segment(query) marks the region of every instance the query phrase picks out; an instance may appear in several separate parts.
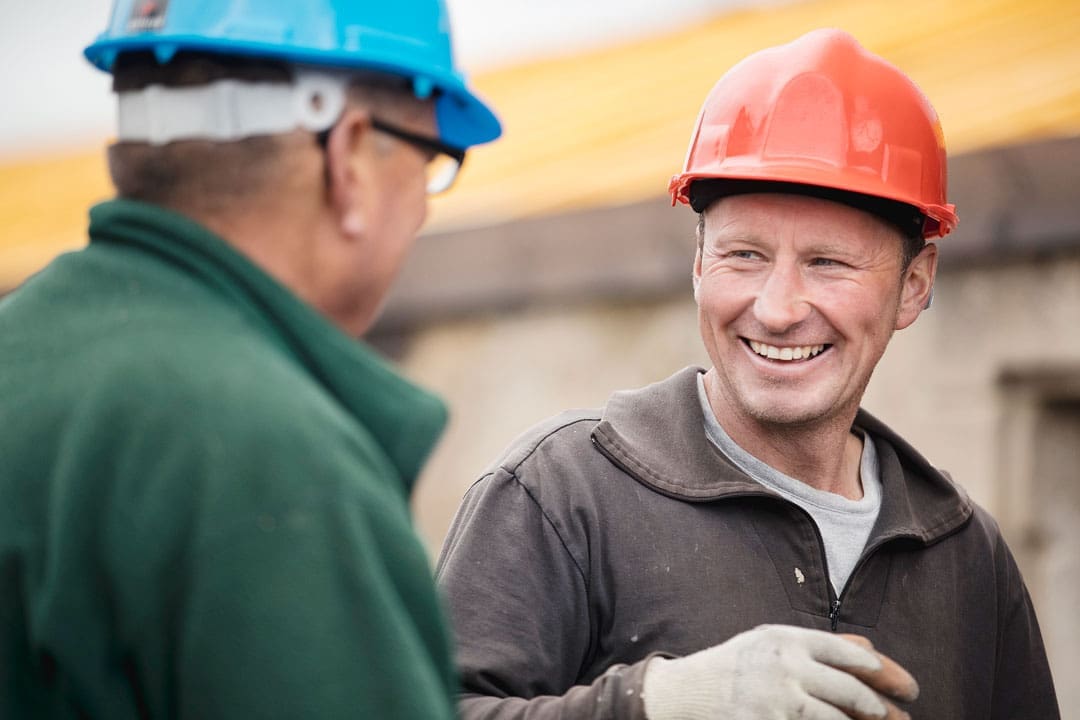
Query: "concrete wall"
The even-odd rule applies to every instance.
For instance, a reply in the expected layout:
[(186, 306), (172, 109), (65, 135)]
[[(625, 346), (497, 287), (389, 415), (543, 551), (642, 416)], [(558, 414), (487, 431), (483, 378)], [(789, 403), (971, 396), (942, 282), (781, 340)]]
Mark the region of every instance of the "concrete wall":
[[(535, 422), (566, 408), (599, 406), (613, 390), (654, 382), (687, 365), (708, 363), (698, 335), (696, 311), (688, 287), (685, 294), (635, 303), (595, 303), (565, 308), (524, 309), (442, 322), (413, 336), (402, 362), (408, 374), (446, 396), (452, 408), (451, 426), (423, 476), (418, 512), (426, 539), (439, 544), (448, 522), (435, 497), (457, 496), (514, 436)], [(980, 503), (993, 511), (1001, 510), (1008, 495), (1001, 488), (1000, 438), (1015, 404), (1010, 390), (1022, 376), (1049, 381), (1073, 369), (1080, 376), (1080, 255), (941, 273), (932, 306), (913, 326), (895, 335), (869, 386), (863, 405), (911, 440), (933, 463), (950, 471)]]
[(707, 363), (697, 332), (695, 307), (689, 297), (655, 302), (612, 306), (592, 305), (566, 311), (527, 311), (442, 324), (418, 335), (405, 360), (407, 374), (443, 394), (453, 410), (448, 431), (425, 470), (413, 501), (419, 527), (430, 548), (437, 549), (465, 490), (516, 436), (540, 420), (566, 409), (601, 406), (613, 391), (652, 383), (689, 364)]
[(932, 462), (951, 471), (984, 506), (1003, 510), (997, 449), (1005, 417), (1012, 410), (1007, 391), (1008, 378), (1019, 375), (1054, 376), (1073, 368), (1080, 373), (1080, 255), (947, 271), (939, 277), (933, 306), (911, 327), (895, 335), (869, 387), (864, 403), (872, 412), (880, 412), (899, 432), (912, 439)]

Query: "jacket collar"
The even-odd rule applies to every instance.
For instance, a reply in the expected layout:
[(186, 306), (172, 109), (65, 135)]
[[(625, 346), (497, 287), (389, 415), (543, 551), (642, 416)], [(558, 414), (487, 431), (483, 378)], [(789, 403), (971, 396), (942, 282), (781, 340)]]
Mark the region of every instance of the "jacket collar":
[(369, 432), (394, 464), (408, 492), (446, 423), (446, 408), (440, 399), (404, 379), (364, 344), (348, 336), (211, 231), (188, 218), (156, 206), (128, 200), (115, 200), (96, 205), (90, 212), (90, 243), (126, 246), (158, 257), (192, 279), (216, 291), (228, 304), (243, 313), (260, 334), (300, 365)]
[[(604, 453), (635, 479), (669, 496), (689, 501), (704, 502), (752, 495), (774, 497), (772, 493), (734, 466), (707, 438), (697, 390), (697, 375), (704, 370), (690, 366), (665, 380), (640, 389), (615, 393), (609, 400), (593, 433), (594, 442)], [(927, 462), (916, 450), (873, 416), (861, 409), (854, 424), (874, 438), (879, 455), (883, 492), (882, 509), (871, 541), (904, 536), (929, 544), (953, 532), (969, 520), (973, 507), (965, 492)]]

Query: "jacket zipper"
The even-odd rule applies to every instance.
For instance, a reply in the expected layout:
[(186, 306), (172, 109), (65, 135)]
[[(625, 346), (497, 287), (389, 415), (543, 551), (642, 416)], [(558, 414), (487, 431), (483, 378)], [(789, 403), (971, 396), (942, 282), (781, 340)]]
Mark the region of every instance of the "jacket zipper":
[(828, 616), (829, 618), (832, 632), (836, 632), (838, 627), (839, 619), (839, 612), (841, 604), (840, 598), (832, 601), (830, 612)]
[[(830, 623), (831, 632), (836, 632), (839, 624), (839, 613), (841, 605), (842, 591), (839, 598), (835, 596), (830, 577), (824, 543), (820, 530), (810, 513), (793, 503), (785, 499), (783, 501), (803, 514), (813, 529), (816, 537), (828, 594), (829, 611), (827, 616)], [(859, 561), (849, 577), (844, 589), (845, 591), (855, 571), (862, 560), (861, 556)]]
[(889, 540), (889, 538), (881, 539), (865, 547), (848, 577), (846, 584), (839, 596), (836, 596), (829, 577), (828, 566), (822, 535), (813, 518), (807, 511), (795, 504), (785, 500), (790, 506), (795, 508), (805, 516), (814, 530), (817, 540), (828, 591), (829, 611), (827, 616), (830, 623), (831, 632), (837, 632), (840, 619), (840, 611), (843, 599), (857, 573), (868, 558)]
[[(890, 541), (890, 538), (884, 538), (866, 546), (860, 556), (852, 570), (843, 589), (838, 597), (834, 597), (834, 591), (831, 584), (831, 580), (828, 581), (830, 608), (828, 616), (832, 633), (837, 631), (840, 618), (840, 609), (847, 590), (851, 586), (852, 581), (867, 559), (873, 555), (878, 549)], [(820, 532), (811, 518), (811, 522), (817, 533), (824, 568), (828, 580), (828, 571), (825, 558), (824, 545)]]

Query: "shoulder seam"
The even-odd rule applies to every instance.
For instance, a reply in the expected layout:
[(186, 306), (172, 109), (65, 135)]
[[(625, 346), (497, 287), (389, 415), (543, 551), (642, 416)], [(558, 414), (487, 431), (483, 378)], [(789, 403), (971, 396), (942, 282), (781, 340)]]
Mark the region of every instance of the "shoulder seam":
[(563, 430), (573, 425), (584, 422), (599, 422), (602, 418), (590, 416), (584, 417), (578, 417), (563, 423), (554, 428), (539, 438), (535, 440), (531, 447), (520, 460), (511, 466), (500, 463), (499, 467), (511, 474), (517, 479), (517, 471), (550, 437)]
[(516, 472), (511, 471), (507, 471), (510, 476), (514, 481), (526, 494), (532, 503), (537, 507), (545, 521), (551, 528), (555, 534), (567, 555), (570, 558), (582, 579), (587, 596), (589, 594), (590, 586), (587, 574), (570, 549), (565, 539), (547, 511), (526, 485), (521, 481)]

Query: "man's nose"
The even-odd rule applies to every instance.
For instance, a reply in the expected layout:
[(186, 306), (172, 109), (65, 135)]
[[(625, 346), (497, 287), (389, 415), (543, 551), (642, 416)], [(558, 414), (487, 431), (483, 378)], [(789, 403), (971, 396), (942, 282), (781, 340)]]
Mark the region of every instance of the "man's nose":
[(782, 333), (807, 318), (811, 311), (811, 306), (806, 295), (805, 284), (797, 268), (777, 265), (772, 268), (759, 289), (753, 307), (755, 317), (768, 331)]

